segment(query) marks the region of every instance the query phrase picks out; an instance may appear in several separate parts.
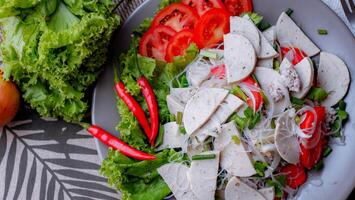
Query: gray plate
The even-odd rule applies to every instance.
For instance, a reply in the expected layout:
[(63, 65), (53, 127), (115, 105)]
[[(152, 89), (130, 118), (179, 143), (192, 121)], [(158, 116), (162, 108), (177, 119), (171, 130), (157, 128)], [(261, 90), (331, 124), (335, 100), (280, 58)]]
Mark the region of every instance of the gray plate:
[[(324, 51), (333, 53), (341, 57), (347, 64), (353, 76), (355, 73), (355, 58), (354, 54), (355, 46), (355, 39), (351, 32), (335, 13), (319, 0), (267, 0), (253, 0), (255, 10), (264, 16), (266, 20), (274, 25), (280, 13), (288, 8), (292, 8), (295, 12), (293, 13), (292, 17), (301, 27), (308, 36)], [(345, 200), (355, 186), (355, 174), (354, 172), (355, 160), (353, 155), (355, 151), (355, 126), (353, 117), (355, 113), (355, 105), (349, 102), (355, 102), (355, 87), (353, 83), (346, 99), (348, 103), (348, 111), (351, 117), (345, 128), (346, 142), (346, 146), (333, 146), (334, 151), (325, 161), (325, 167), (320, 173), (312, 174), (308, 182), (301, 190), (297, 199), (302, 200), (318, 199), (331, 200)], [(118, 135), (114, 128), (119, 119), (116, 108), (116, 99), (113, 87), (113, 74), (112, 65), (107, 65), (105, 70), (99, 80), (94, 93), (92, 111), (92, 121), (107, 130)], [(152, 16), (157, 6), (159, 1), (155, 0), (147, 0), (129, 17), (115, 38), (115, 56), (127, 50), (130, 40), (130, 32), (136, 27), (147, 17)], [(107, 152), (107, 148), (96, 140), (99, 154), (102, 158), (106, 156)], [(329, 34), (325, 36), (318, 35), (317, 28), (327, 29)], [(340, 82), (342, 77), (329, 77), (339, 79)]]

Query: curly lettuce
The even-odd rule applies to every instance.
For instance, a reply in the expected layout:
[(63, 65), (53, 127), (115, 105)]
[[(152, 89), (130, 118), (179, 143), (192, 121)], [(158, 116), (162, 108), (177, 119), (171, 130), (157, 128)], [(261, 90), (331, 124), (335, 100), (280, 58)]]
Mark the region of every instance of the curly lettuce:
[(0, 23), (2, 27), (3, 40), (1, 47), (5, 69), (5, 78), (12, 78), (18, 85), (23, 93), (24, 100), (42, 116), (60, 117), (68, 121), (81, 121), (87, 111), (88, 103), (85, 99), (87, 90), (96, 80), (106, 60), (109, 42), (114, 31), (119, 26), (119, 17), (112, 12), (114, 5), (110, 0), (95, 1), (91, 0), (72, 1), (68, 0), (34, 0), (30, 1), (12, 0), (0, 1)]

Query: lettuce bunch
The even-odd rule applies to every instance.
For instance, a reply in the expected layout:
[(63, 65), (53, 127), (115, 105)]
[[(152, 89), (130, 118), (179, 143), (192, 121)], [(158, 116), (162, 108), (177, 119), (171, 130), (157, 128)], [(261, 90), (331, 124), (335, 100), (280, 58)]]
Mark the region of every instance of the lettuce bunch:
[(5, 78), (12, 78), (18, 85), (22, 91), (24, 100), (33, 108), (37, 110), (42, 116), (60, 117), (68, 121), (80, 121), (86, 113), (88, 105), (85, 99), (86, 91), (96, 80), (107, 57), (108, 47), (112, 34), (119, 24), (119, 17), (113, 12), (115, 5), (110, 0), (6, 0), (0, 0), (0, 22), (3, 38), (1, 46), (1, 51), (5, 68)]

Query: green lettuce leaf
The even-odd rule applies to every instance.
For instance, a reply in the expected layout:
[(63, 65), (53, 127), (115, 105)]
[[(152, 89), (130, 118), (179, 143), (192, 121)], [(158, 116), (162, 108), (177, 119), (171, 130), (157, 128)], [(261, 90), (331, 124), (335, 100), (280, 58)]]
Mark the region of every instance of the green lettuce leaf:
[(181, 162), (187, 159), (187, 157), (180, 154), (171, 149), (172, 150), (165, 150), (155, 155), (158, 159), (150, 161), (137, 161), (129, 158), (116, 151), (110, 149), (107, 158), (103, 162), (100, 171), (102, 174), (108, 178), (108, 183), (118, 189), (122, 192), (122, 200), (155, 200), (162, 199), (170, 193), (170, 189), (158, 173), (157, 168), (174, 160), (174, 162)]
[[(102, 69), (102, 65), (105, 63), (108, 51), (108, 46), (113, 32), (119, 24), (119, 18), (111, 12), (113, 4), (105, 0), (99, 1), (75, 1), (75, 5), (82, 5), (83, 12), (79, 15), (74, 12), (71, 4), (62, 0), (37, 0), (29, 7), (25, 4), (31, 1), (8, 0), (0, 3), (0, 17), (2, 17), (1, 10), (8, 10), (15, 11), (11, 17), (1, 18), (0, 23), (2, 27), (3, 39), (1, 47), (5, 69), (4, 77), (8, 80), (11, 76), (23, 93), (24, 100), (42, 116), (60, 117), (68, 121), (81, 121), (87, 111), (88, 105), (85, 91), (94, 83)], [(96, 9), (88, 9), (89, 4)]]

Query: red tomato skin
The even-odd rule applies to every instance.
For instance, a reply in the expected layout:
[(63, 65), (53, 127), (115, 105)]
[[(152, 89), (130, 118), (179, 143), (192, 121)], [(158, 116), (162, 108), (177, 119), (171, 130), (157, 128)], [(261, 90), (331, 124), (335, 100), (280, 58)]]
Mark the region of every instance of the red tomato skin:
[(281, 168), (280, 172), (286, 175), (286, 181), (287, 185), (293, 189), (297, 189), (297, 188), (305, 183), (307, 179), (307, 175), (303, 167), (298, 165), (289, 164)]
[(153, 58), (158, 60), (165, 61), (166, 51), (166, 49), (170, 40), (176, 33), (173, 29), (167, 26), (161, 25), (157, 25), (159, 26), (152, 27), (144, 34), (140, 41), (139, 48), (139, 53), (143, 56), (145, 56)]
[(16, 115), (20, 107), (20, 92), (17, 87), (13, 82), (3, 80), (2, 71), (0, 67), (0, 127), (4, 126), (12, 120)]
[(243, 13), (247, 12), (251, 12), (253, 11), (253, 7), (252, 0), (224, 0), (224, 4), (227, 11), (229, 12), (234, 16), (238, 16), (242, 14)]
[[(255, 112), (259, 111), (259, 110), (262, 106), (263, 102), (263, 98), (261, 92), (257, 91), (251, 91), (252, 95), (253, 94), (255, 101)], [(248, 77), (241, 82), (251, 85), (254, 85), (255, 87), (260, 88), (260, 87), (256, 81), (251, 77), (253, 76), (250, 76)], [(249, 107), (253, 109), (254, 109), (253, 101), (252, 101), (250, 97), (249, 97), (246, 102)]]
[[(326, 143), (326, 141), (322, 135), (321, 134), (320, 129), (322, 121), (324, 120), (326, 115), (326, 111), (325, 107), (319, 106), (315, 106), (314, 109), (316, 113), (317, 117), (317, 121), (315, 122), (315, 118), (314, 114), (310, 111), (306, 111), (305, 114), (305, 120), (300, 124), (300, 128), (302, 129), (306, 129), (312, 127), (312, 123), (316, 123), (315, 133), (305, 132), (305, 134), (313, 134), (311, 138), (307, 139), (305, 139), (306, 143), (312, 144), (316, 142), (316, 144), (314, 147), (310, 148), (301, 143), (300, 146), (300, 164), (306, 168), (310, 170), (311, 169), (317, 164), (321, 157), (324, 148)], [(315, 141), (315, 140), (319, 140), (320, 141)]]
[[(303, 60), (303, 58), (307, 57), (307, 54), (303, 51), (298, 48), (293, 48), (294, 52), (294, 59), (292, 60), (292, 64), (295, 65), (296, 65)], [(283, 57), (291, 50), (293, 49), (286, 47), (281, 47), (281, 52)]]
[(158, 12), (158, 13), (154, 18), (151, 26), (164, 25), (168, 26), (178, 32), (184, 29), (187, 29), (194, 30), (196, 24), (199, 19), (199, 16), (196, 11), (192, 8), (183, 4), (184, 3), (173, 3), (162, 10)]
[(180, 56), (184, 54), (186, 49), (190, 46), (190, 44), (194, 42), (193, 40), (193, 36), (194, 36), (193, 32), (187, 29), (182, 31), (181, 31), (175, 35), (171, 38), (167, 47), (166, 54), (166, 61), (168, 62), (172, 62), (174, 57), (176, 56)]
[(196, 9), (196, 10), (200, 17), (201, 16), (208, 11), (213, 8), (216, 8), (225, 9), (225, 7), (222, 1), (220, 0), (184, 0), (181, 2), (191, 7)]
[(225, 33), (229, 33), (230, 29), (229, 19), (230, 15), (229, 13), (222, 9), (212, 9), (208, 11), (203, 15), (202, 15), (199, 21), (196, 25), (195, 32), (194, 30), (195, 40), (197, 44), (200, 49), (208, 47), (212, 47), (219, 43), (223, 42), (223, 36)]

